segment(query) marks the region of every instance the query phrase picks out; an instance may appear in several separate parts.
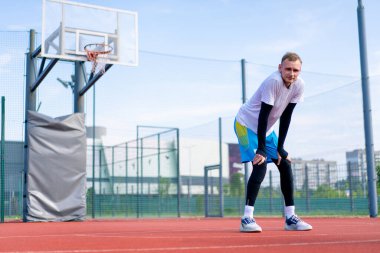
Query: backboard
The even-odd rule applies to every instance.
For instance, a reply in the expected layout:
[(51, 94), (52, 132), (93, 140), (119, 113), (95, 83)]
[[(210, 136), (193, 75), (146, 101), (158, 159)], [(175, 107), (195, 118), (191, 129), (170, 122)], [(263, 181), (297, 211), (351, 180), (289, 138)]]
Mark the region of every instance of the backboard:
[(111, 64), (117, 64), (131, 66), (138, 66), (138, 20), (137, 13), (130, 11), (110, 8), (86, 4), (61, 0), (43, 0), (41, 57), (52, 58), (58, 58), (62, 60), (73, 61), (87, 61), (86, 53), (84, 47), (88, 44), (97, 43), (110, 45), (112, 49), (106, 63)]

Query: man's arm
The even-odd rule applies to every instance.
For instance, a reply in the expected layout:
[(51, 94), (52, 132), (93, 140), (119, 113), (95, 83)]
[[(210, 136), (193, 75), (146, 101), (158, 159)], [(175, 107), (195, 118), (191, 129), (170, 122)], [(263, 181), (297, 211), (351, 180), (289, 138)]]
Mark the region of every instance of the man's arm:
[(291, 118), (293, 111), (296, 105), (296, 103), (289, 103), (280, 118), (279, 134), (278, 145), (277, 150), (282, 159), (286, 159), (288, 156), (288, 152), (286, 152), (284, 148), (284, 144), (289, 127), (290, 126)]
[(266, 148), (265, 150), (266, 142), (266, 136), (268, 120), (269, 115), (271, 110), (272, 110), (273, 106), (262, 102), (258, 120), (258, 127), (257, 131), (258, 141), (258, 147), (256, 153), (266, 157)]

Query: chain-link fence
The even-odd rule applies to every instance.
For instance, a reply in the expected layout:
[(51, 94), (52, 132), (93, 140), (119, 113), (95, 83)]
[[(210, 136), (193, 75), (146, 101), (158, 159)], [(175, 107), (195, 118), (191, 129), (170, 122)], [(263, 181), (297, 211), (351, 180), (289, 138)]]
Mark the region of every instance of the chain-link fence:
[(137, 139), (113, 146), (104, 146), (99, 139), (92, 142), (96, 145), (88, 147), (88, 160), (87, 169), (88, 195), (87, 202), (88, 214), (94, 218), (99, 217), (152, 217), (179, 216), (180, 212), (179, 207), (179, 169), (178, 156), (179, 154), (178, 129), (168, 129), (148, 136), (144, 136)]
[(27, 49), (29, 32), (8, 32), (0, 31), (0, 96), (4, 98), (4, 105), (2, 113), (1, 122), (5, 133), (1, 136), (2, 143), (1, 150), (3, 167), (1, 172), (1, 209), (4, 220), (18, 218), (22, 216), (23, 177), (22, 170), (23, 172), (24, 157), (23, 152), (24, 148), (23, 144), (24, 112), (24, 97), (25, 71), (24, 67), (25, 63), (25, 53)]
[[(218, 164), (222, 171), (222, 194), (219, 187), (212, 187), (214, 196), (223, 196), (223, 211), (224, 216), (241, 216), (243, 211), (245, 195), (245, 182), (250, 172), (250, 164), (246, 170), (240, 162), (233, 127), (234, 116), (242, 102), (242, 72), (240, 60), (209, 59), (159, 53), (140, 50), (140, 67), (127, 69), (114, 65), (85, 96), (86, 125), (90, 128), (105, 127), (105, 134), (94, 139), (90, 133), (88, 137), (87, 180), (87, 201), (88, 217), (146, 217), (169, 216), (205, 216), (205, 194), (204, 167)], [(303, 70), (302, 77), (306, 82), (305, 101), (296, 106), (285, 145), (292, 158), (297, 212), (313, 215), (368, 215), (367, 171), (365, 157), (360, 77), (329, 74)], [(6, 220), (22, 217), (22, 201), (24, 157), (25, 54), (28, 50), (29, 32), (0, 32), (0, 81), (0, 96), (6, 96), (4, 148), (4, 167), (3, 180), (4, 213)], [(73, 63), (59, 61), (37, 90), (37, 111), (53, 117), (73, 113)], [(262, 215), (279, 215), (282, 211), (283, 202), (279, 184), (279, 175), (276, 167), (270, 165), (256, 204), (256, 213)], [(263, 79), (278, 68), (246, 60), (246, 91), (247, 97), (253, 94)], [(167, 125), (179, 130), (177, 139), (173, 143), (173, 132), (136, 135), (138, 124)], [(372, 105), (374, 137), (377, 163), (379, 158), (380, 99), (372, 99)], [(380, 93), (380, 76), (371, 76), (370, 80), (373, 97)]]

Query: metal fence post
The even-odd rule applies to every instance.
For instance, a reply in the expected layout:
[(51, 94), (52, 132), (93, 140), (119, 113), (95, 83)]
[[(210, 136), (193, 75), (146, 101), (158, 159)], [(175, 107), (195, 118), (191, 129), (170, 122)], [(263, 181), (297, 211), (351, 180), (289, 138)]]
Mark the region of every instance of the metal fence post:
[(350, 205), (350, 209), (352, 213), (354, 211), (353, 194), (353, 190), (352, 173), (352, 166), (350, 160), (348, 163), (348, 177), (349, 189)]
[(220, 209), (220, 216), (223, 217), (224, 217), (224, 204), (223, 199), (224, 201), (223, 194), (223, 185), (222, 166), (222, 126), (222, 120), (220, 116), (218, 121), (219, 123), (219, 191)]
[(157, 179), (158, 201), (158, 215), (160, 218), (161, 214), (161, 198), (160, 183), (161, 167), (160, 169), (161, 158), (160, 160), (161, 153), (160, 144), (161, 146), (160, 139), (160, 134), (158, 134), (157, 137), (157, 144), (158, 148), (157, 161)]
[(92, 143), (92, 186), (91, 198), (92, 202), (92, 218), (95, 218), (95, 114), (96, 116), (95, 109), (96, 105), (95, 101), (96, 97), (96, 92), (95, 88), (96, 86), (94, 84), (93, 89), (93, 122)]
[(269, 191), (270, 196), (268, 197), (270, 197), (269, 201), (270, 213), (274, 212), (273, 211), (273, 185), (272, 176), (272, 172), (270, 169), (269, 174), (269, 189), (270, 193)]
[(137, 125), (137, 130), (136, 147), (136, 216), (138, 219), (140, 215), (139, 213), (140, 209), (139, 211), (139, 186), (140, 182), (139, 175), (139, 167), (140, 169), (139, 160), (139, 128)]
[(115, 177), (114, 172), (114, 150), (115, 146), (112, 146), (112, 150), (111, 148), (112, 154), (112, 162), (111, 166), (112, 170), (112, 181), (111, 179), (112, 185), (112, 193), (111, 191), (112, 195), (112, 217), (114, 217), (115, 213), (115, 186), (114, 181)]
[(140, 150), (140, 179), (141, 177), (140, 184), (140, 199), (139, 206), (141, 203), (142, 207), (140, 210), (140, 214), (142, 218), (143, 215), (146, 210), (144, 207), (144, 202), (145, 198), (144, 193), (144, 156), (144, 137), (141, 137)]
[(309, 187), (309, 182), (308, 167), (306, 163), (305, 165), (305, 182), (306, 198), (306, 209), (308, 213), (310, 209), (310, 204)]
[(207, 181), (208, 171), (206, 166), (204, 169), (204, 202), (205, 208), (204, 206), (205, 210), (205, 217), (208, 217), (208, 179)]
[(101, 218), (102, 214), (102, 150), (104, 149), (99, 149), (99, 202), (98, 200), (99, 204), (99, 215)]
[[(246, 61), (245, 59), (241, 59), (241, 68), (242, 86), (242, 103), (243, 105), (246, 101), (246, 71), (245, 64), (246, 66)], [(248, 170), (248, 163), (244, 163), (244, 182), (245, 186), (247, 185), (249, 179)], [(247, 191), (246, 187), (245, 188), (245, 194), (247, 193), (246, 190)]]
[(179, 141), (179, 128), (176, 128), (176, 138), (177, 142), (176, 149), (176, 158), (177, 176), (177, 217), (180, 217), (180, 207), (181, 189), (181, 184), (180, 167), (180, 157), (179, 150), (180, 146)]
[(126, 216), (127, 218), (128, 216), (128, 143), (126, 143), (125, 150), (125, 174), (126, 172), (125, 181), (126, 189), (125, 200)]
[(1, 152), (0, 157), (1, 165), (1, 169), (0, 174), (1, 178), (0, 185), (1, 183), (0, 195), (1, 201), (0, 206), (1, 204), (0, 219), (1, 223), (5, 222), (4, 221), (4, 219), (5, 211), (4, 213), (5, 208), (4, 204), (5, 202), (4, 198), (5, 190), (4, 182), (5, 174), (4, 176), (5, 168), (5, 156), (4, 158), (5, 150), (5, 102), (5, 98), (3, 95), (1, 98), (1, 149), (0, 147)]

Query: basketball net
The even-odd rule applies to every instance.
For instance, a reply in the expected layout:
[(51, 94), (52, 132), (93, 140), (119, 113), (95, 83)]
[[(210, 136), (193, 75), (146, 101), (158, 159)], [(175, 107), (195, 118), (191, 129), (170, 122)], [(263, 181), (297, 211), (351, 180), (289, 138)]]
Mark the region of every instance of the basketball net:
[(113, 48), (107, 44), (101, 43), (96, 43), (92, 44), (88, 44), (84, 47), (84, 51), (85, 49), (87, 55), (87, 59), (92, 62), (92, 66), (91, 73), (94, 74), (100, 72), (101, 72), (103, 75), (105, 71), (105, 67), (109, 58), (110, 53), (112, 52)]

